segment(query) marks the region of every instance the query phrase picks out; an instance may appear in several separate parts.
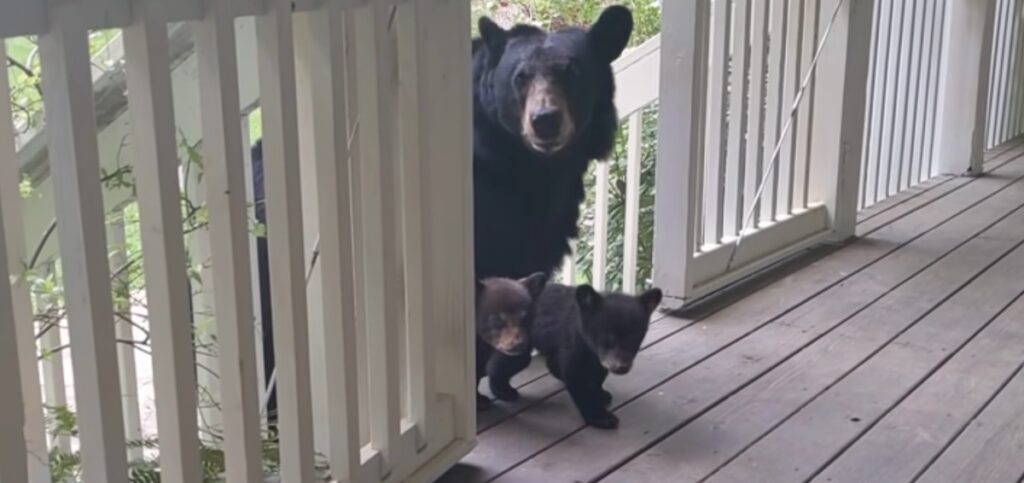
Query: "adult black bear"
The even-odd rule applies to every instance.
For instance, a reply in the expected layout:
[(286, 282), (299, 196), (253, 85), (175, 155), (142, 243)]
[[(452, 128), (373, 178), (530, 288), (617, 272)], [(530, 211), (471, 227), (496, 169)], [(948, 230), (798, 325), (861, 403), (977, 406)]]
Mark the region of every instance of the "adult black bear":
[(589, 29), (567, 28), (549, 33), (535, 27), (520, 24), (506, 31), (484, 16), (479, 23), (480, 37), (473, 40), (475, 255), (477, 280), (492, 277), (521, 278), (536, 272), (552, 272), (570, 251), (569, 241), (576, 237), (580, 203), (584, 200), (583, 176), (591, 160), (605, 159), (613, 149), (618, 123), (614, 102), (615, 87), (611, 63), (623, 53), (633, 29), (633, 18), (627, 7), (615, 6), (606, 9)]

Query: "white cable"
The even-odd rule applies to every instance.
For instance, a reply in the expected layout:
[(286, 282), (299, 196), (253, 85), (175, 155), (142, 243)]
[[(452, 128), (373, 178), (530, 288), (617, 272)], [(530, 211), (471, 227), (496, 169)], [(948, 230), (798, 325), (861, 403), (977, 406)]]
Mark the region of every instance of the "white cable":
[(754, 212), (760, 201), (768, 180), (776, 169), (781, 148), (791, 127), (805, 92), (809, 85), (824, 47), (829, 37), (835, 21), (846, 0), (839, 0), (822, 36), (814, 56), (809, 66), (808, 71), (795, 98), (789, 115), (773, 151), (770, 163), (759, 185), (730, 254), (726, 267), (726, 271), (730, 270), (745, 233), (749, 228)]

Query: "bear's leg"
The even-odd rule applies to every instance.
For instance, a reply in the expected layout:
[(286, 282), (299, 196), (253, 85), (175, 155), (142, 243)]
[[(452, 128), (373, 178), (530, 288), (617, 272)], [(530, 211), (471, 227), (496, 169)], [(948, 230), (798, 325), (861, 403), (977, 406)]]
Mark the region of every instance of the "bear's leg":
[(564, 380), (567, 389), (574, 403), (587, 424), (599, 429), (613, 429), (617, 427), (619, 422), (618, 418), (608, 410), (607, 406), (610, 396), (601, 386), (601, 381), (605, 378), (592, 371), (571, 371)]
[(603, 401), (603, 406), (607, 408), (611, 405), (613, 398), (612, 394), (608, 391), (603, 388), (603, 384), (607, 377), (607, 371), (599, 379), (599, 386), (601, 389), (600, 393)]
[(513, 401), (519, 398), (519, 392), (511, 386), (510, 381), (512, 377), (528, 367), (531, 361), (531, 357), (530, 352), (513, 356), (495, 351), (491, 358), (488, 368), (489, 385), (494, 396), (498, 399), (505, 401)]
[(482, 410), (487, 409), (492, 406), (492, 401), (485, 396), (479, 393), (479, 383), (486, 374), (487, 364), (492, 354), (493, 350), (490, 346), (478, 338), (476, 341), (476, 378), (477, 410)]

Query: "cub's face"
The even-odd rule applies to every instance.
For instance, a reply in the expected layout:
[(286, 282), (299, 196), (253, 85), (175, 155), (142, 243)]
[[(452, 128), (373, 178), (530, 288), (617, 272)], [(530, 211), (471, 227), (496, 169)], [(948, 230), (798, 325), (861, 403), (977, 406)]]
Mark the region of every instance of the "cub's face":
[(661, 290), (655, 288), (647, 291), (638, 296), (619, 294), (601, 295), (588, 285), (577, 287), (576, 295), (582, 318), (582, 329), (584, 338), (599, 358), (603, 367), (613, 374), (622, 375), (630, 371), (646, 334), (651, 315), (663, 299)]
[(554, 156), (573, 144), (579, 134), (587, 128), (599, 103), (610, 104), (614, 96), (611, 63), (620, 56), (628, 42), (633, 26), (631, 12), (623, 7), (608, 7), (589, 30), (570, 28), (548, 33), (536, 28), (520, 25), (506, 31), (484, 16), (479, 23), (483, 45), (487, 52), (490, 76), (485, 77), (493, 110), (490, 114), (509, 132), (520, 137), (525, 147), (542, 156)]
[(528, 333), (533, 311), (534, 302), (543, 289), (548, 277), (543, 273), (538, 273), (522, 279), (492, 278), (476, 282), (476, 328), (478, 337), (495, 349), (509, 355), (519, 355), (530, 350)]

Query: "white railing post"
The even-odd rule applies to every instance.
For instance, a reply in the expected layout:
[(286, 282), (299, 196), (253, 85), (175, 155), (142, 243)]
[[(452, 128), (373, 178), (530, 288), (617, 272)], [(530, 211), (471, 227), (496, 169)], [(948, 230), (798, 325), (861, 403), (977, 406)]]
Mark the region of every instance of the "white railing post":
[(708, 42), (709, 5), (706, 1), (665, 2), (662, 15), (660, 111), (658, 133), (658, 161), (656, 171), (656, 185), (654, 249), (653, 281), (672, 298), (683, 299), (692, 287), (688, 269), (697, 249), (696, 231), (700, 218), (701, 167), (704, 157), (704, 132), (706, 93), (706, 54)]
[(58, 234), (65, 285), (76, 393), (76, 406), (82, 441), (83, 479), (87, 481), (122, 482), (127, 480), (127, 465), (113, 321), (113, 311), (100, 177), (96, 122), (84, 8), (86, 3), (51, 5), (50, 31), (39, 38), (43, 88), (57, 220), (60, 228)]
[(5, 230), (4, 225), (3, 200), (0, 198), (0, 383), (4, 388), (0, 393), (0, 483), (15, 483), (28, 481), (27, 456), (26, 440), (24, 430), (25, 420), (24, 401), (22, 397), (22, 386), (16, 323), (8, 266)]
[(270, 270), (274, 334), (275, 365), (281, 446), (282, 478), (287, 481), (309, 481), (313, 479), (314, 464), (312, 408), (310, 392), (308, 321), (305, 274), (305, 258), (298, 131), (297, 126), (295, 62), (292, 31), (291, 0), (271, 0), (266, 3), (266, 12), (256, 18), (256, 26), (263, 125), (263, 164), (265, 188)]
[(602, 292), (605, 288), (607, 279), (608, 235), (609, 181), (610, 160), (595, 165), (595, 199), (593, 224), (593, 243), (591, 273), (591, 282), (596, 289)]
[[(34, 483), (50, 482), (44, 419), (39, 376), (30, 287), (24, 275), (27, 254), (22, 210), (24, 204), (20, 198), (18, 165), (16, 154), (10, 103), (3, 99), (0, 103), (0, 199), (3, 221), (0, 225), (0, 231), (6, 234), (6, 253), (0, 251), (0, 257), (6, 257), (8, 272), (0, 271), (0, 277), (10, 274), (12, 281), (13, 314), (21, 373), (21, 388), (24, 410), (24, 435), (29, 456), (29, 482)], [(0, 75), (0, 92), (9, 92), (9, 82), (7, 76)], [(0, 54), (5, 52), (4, 45), (0, 42)], [(59, 335), (59, 331), (55, 328), (52, 333)]]
[(628, 139), (626, 167), (625, 224), (624, 228), (622, 290), (633, 293), (637, 288), (637, 275), (639, 251), (640, 196), (642, 169), (643, 128), (644, 110), (642, 109), (628, 116)]
[(425, 227), (430, 221), (423, 209), (424, 192), (422, 175), (432, 167), (427, 163), (426, 136), (430, 134), (430, 125), (434, 120), (434, 114), (445, 109), (447, 99), (432, 96), (426, 83), (431, 46), (426, 27), (426, 16), (432, 14), (432, 10), (424, 6), (424, 2), (410, 2), (399, 6), (396, 19), (399, 48), (398, 54), (399, 74), (399, 129), (401, 136), (401, 182), (405, 290), (407, 358), (404, 369), (406, 376), (406, 396), (404, 413), (417, 427), (417, 449), (423, 449), (436, 429), (433, 425), (437, 410), (434, 377), (436, 341), (425, 314), (428, 292), (424, 245)]
[(991, 63), (991, 42), (986, 40), (991, 34), (993, 24), (989, 19), (994, 15), (993, 0), (949, 0), (949, 9), (945, 19), (944, 60), (941, 75), (937, 132), (939, 145), (938, 156), (938, 166), (941, 173), (980, 175), (983, 145), (980, 141), (985, 130), (986, 120), (984, 115), (980, 116), (978, 104), (986, 105), (988, 90), (987, 80), (989, 67)]
[[(112, 273), (122, 272), (112, 278), (111, 282), (114, 287), (114, 317), (111, 321), (115, 326), (115, 335), (118, 340), (117, 351), (123, 409), (123, 417), (126, 440), (138, 442), (142, 439), (134, 345), (127, 342), (134, 340), (133, 327), (131, 317), (131, 296), (127, 274), (127, 270), (123, 268), (128, 261), (127, 257), (124, 209), (116, 210), (114, 217), (107, 225), (107, 236), (110, 254), (109, 265)], [(137, 445), (128, 448), (128, 456), (131, 461), (140, 461), (143, 457), (142, 447)], [(119, 300), (122, 295), (125, 299)]]
[(388, 474), (400, 456), (400, 391), (398, 358), (400, 317), (404, 317), (404, 308), (401, 303), (402, 289), (394, 286), (394, 277), (400, 274), (400, 233), (396, 233), (394, 221), (396, 199), (392, 190), (393, 170), (397, 168), (397, 152), (392, 136), (397, 127), (394, 116), (397, 112), (397, 81), (396, 46), (391, 31), (389, 7), (378, 1), (356, 9), (356, 38), (355, 53), (358, 65), (358, 105), (361, 146), (361, 176), (362, 222), (365, 312), (366, 317), (369, 396), (370, 439), (373, 447), (382, 457), (381, 476)]
[(349, 106), (347, 102), (348, 82), (345, 65), (349, 62), (347, 16), (339, 2), (326, 2), (318, 10), (298, 15), (296, 33), (299, 85), (309, 90), (299, 102), (300, 110), (308, 101), (310, 112), (300, 115), (300, 128), (312, 130), (310, 153), (304, 151), (300, 156), (314, 158), (308, 172), (315, 175), (316, 206), (308, 209), (318, 217), (308, 221), (320, 229), (320, 259), (310, 283), (319, 282), (319, 288), (310, 286), (310, 291), (318, 290), (321, 296), (316, 302), (320, 308), (310, 308), (322, 315), (310, 319), (313, 388), (318, 447), (328, 458), (333, 476), (341, 481), (356, 481), (360, 465), (360, 432), (357, 346), (364, 345), (357, 339), (356, 286), (354, 247), (355, 240), (352, 186), (357, 181), (352, 178), (352, 126), (348, 125)]
[(243, 159), (240, 126), (239, 88), (234, 20), (228, 11), (230, 1), (218, 0), (209, 4), (205, 19), (195, 24), (195, 45), (199, 75), (206, 195), (210, 224), (210, 242), (213, 265), (212, 274), (217, 326), (218, 360), (231, 362), (219, 364), (220, 386), (227, 475), (228, 482), (262, 481), (261, 449), (252, 300), (248, 245), (248, 225), (246, 215)]
[(435, 119), (443, 114), (447, 122), (432, 122), (424, 126), (428, 131), (421, 136), (427, 169), (423, 171), (423, 218), (432, 221), (424, 226), (424, 278), (427, 289), (424, 296), (426, 322), (433, 332), (434, 340), (444, 344), (443, 349), (435, 352), (437, 392), (447, 395), (453, 404), (454, 416), (453, 436), (465, 445), (475, 438), (476, 428), (474, 351), (475, 335), (472, 321), (474, 317), (473, 276), (473, 245), (472, 224), (466, 220), (473, 220), (472, 187), (472, 102), (465, 94), (471, 90), (469, 63), (465, 60), (471, 57), (470, 38), (467, 32), (470, 21), (470, 5), (463, 0), (426, 0), (428, 8), (420, 8), (424, 13), (421, 27), (428, 36), (428, 56), (421, 60), (422, 71), (419, 79), (434, 100), (427, 115)]
[[(814, 105), (814, 120), (817, 125), (812, 142), (812, 165), (811, 199), (825, 201), (831, 221), (832, 237), (836, 242), (847, 239), (855, 235), (861, 165), (863, 160), (865, 123), (867, 108), (867, 90), (875, 0), (846, 0), (841, 7), (826, 41), (816, 69), (818, 87), (827, 92), (842, 93), (837, 96), (817, 96)], [(822, 32), (840, 0), (822, 0)]]
[(186, 254), (183, 235), (174, 110), (166, 22), (152, 10), (155, 5), (148, 3), (137, 12), (133, 22), (124, 32), (130, 99), (129, 109), (136, 160), (134, 164), (140, 217), (140, 229), (146, 285), (146, 296), (152, 343), (153, 376), (160, 450), (161, 476), (168, 481), (192, 481), (201, 477), (196, 405), (197, 383), (189, 306), (190, 293), (187, 278)]

